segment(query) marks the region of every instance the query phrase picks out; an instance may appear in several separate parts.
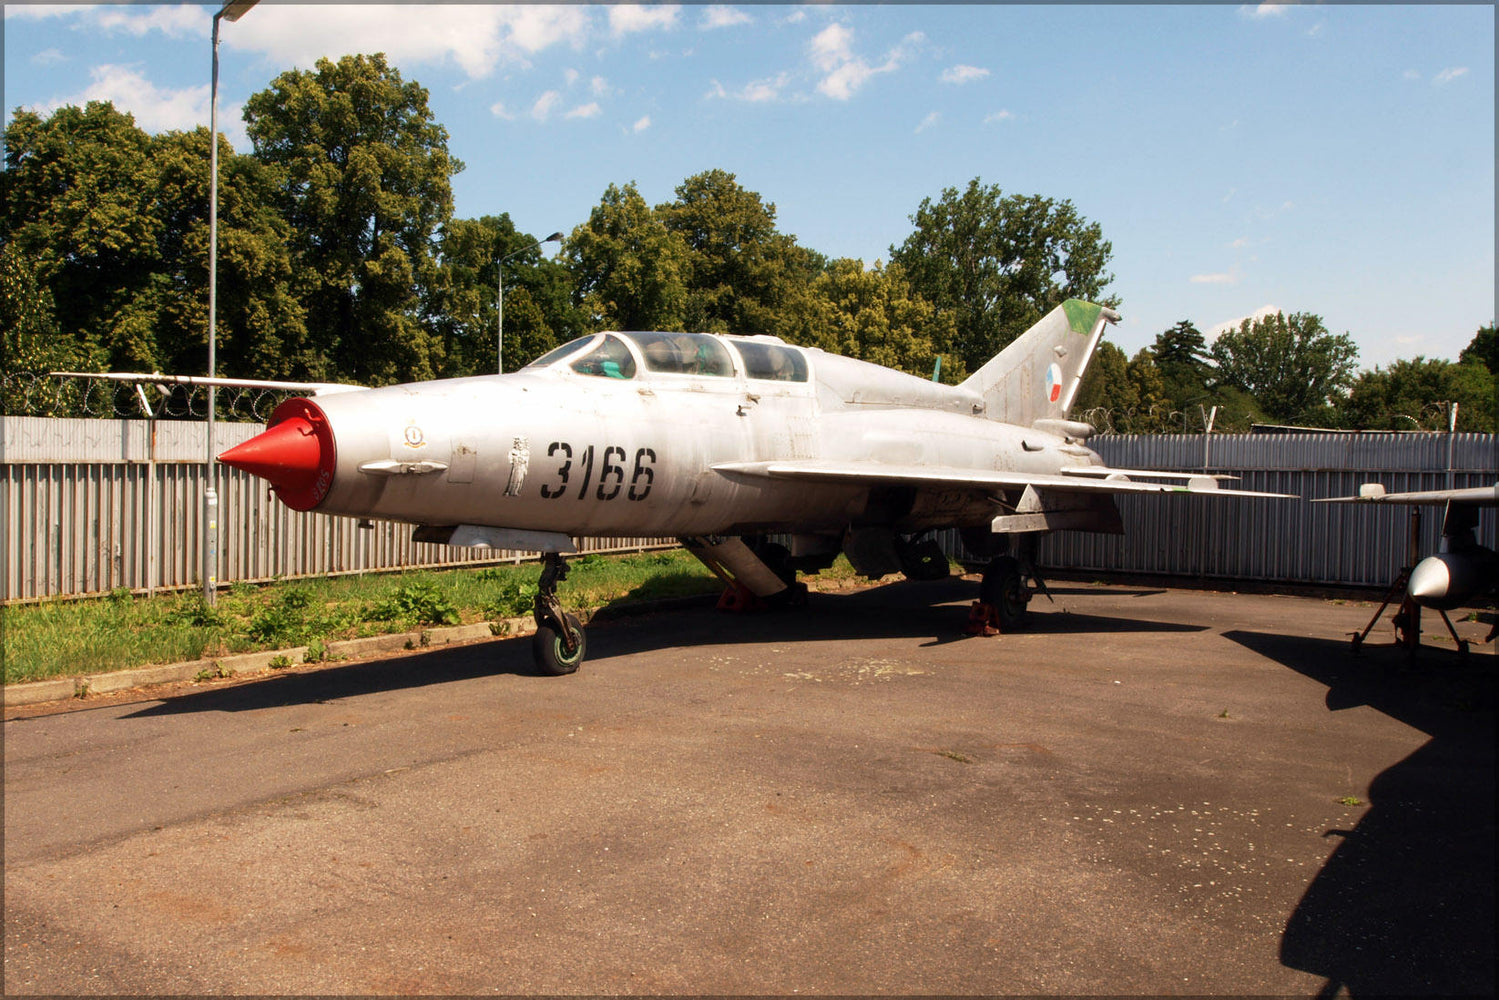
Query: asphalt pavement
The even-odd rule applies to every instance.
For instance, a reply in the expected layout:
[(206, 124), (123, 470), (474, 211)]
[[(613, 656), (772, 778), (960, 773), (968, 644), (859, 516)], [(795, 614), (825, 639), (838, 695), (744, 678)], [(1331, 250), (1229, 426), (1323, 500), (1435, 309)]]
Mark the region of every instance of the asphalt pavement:
[(963, 636), (973, 584), (955, 580), (812, 596), (810, 609), (738, 616), (699, 608), (624, 619), (590, 630), (589, 659), (573, 677), (536, 677), (524, 637), (283, 672), (254, 682), (184, 685), (12, 713), (4, 724), (4, 994), (519, 994), (804, 993), (1348, 995), (1494, 993), (1494, 646), (1460, 657), (1448, 641), (1409, 659), (1382, 623), (1356, 657), (1345, 636), (1366, 624), (1373, 607), (1306, 598), (1065, 583), (1035, 602), (1029, 631), (988, 638)]

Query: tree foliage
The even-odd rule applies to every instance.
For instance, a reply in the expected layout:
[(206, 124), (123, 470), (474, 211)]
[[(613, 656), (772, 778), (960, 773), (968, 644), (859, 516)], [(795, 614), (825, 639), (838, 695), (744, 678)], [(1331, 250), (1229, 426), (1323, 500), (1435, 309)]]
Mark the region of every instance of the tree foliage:
[(689, 265), (689, 251), (681, 236), (669, 230), (630, 182), (623, 187), (610, 184), (586, 223), (574, 229), (563, 251), (573, 282), (573, 299), (590, 329), (657, 330), (685, 330)]
[(1369, 429), (1446, 431), (1449, 426), (1449, 404), (1458, 404), (1457, 431), (1491, 431), (1495, 428), (1496, 408), (1496, 377), (1483, 365), (1469, 362), (1459, 363), (1419, 356), (1410, 360), (1398, 360), (1387, 367), (1361, 373), (1353, 384), (1347, 400), (1339, 408), (1340, 424), (1355, 429)]
[(1278, 314), (1255, 320), (1245, 319), (1237, 330), (1224, 331), (1213, 344), (1212, 355), (1216, 365), (1215, 382), (1251, 394), (1272, 421), (1284, 423), (1300, 423), (1315, 419), (1351, 385), (1356, 371), (1357, 348), (1348, 334), (1330, 335), (1319, 317), (1308, 313)]
[(1496, 333), (1496, 325), (1492, 322), (1478, 330), (1473, 340), (1459, 355), (1458, 360), (1460, 364), (1474, 364), (1483, 365), (1492, 375), (1499, 376), (1499, 337)]
[(375, 384), (434, 377), (443, 366), (439, 340), (420, 321), (422, 305), (436, 282), (438, 262), (434, 246), (438, 228), (452, 216), (451, 178), (463, 165), (447, 153), (447, 130), (433, 119), (424, 88), (401, 77), (379, 54), (318, 60), (314, 71), (291, 70), (246, 102), (245, 119), (256, 157), (270, 170), (280, 210), (291, 227), (291, 243), (309, 323), (326, 337), (337, 368), (356, 380)]
[(939, 200), (924, 199), (911, 219), (915, 230), (900, 246), (891, 248), (892, 260), (903, 267), (914, 289), (954, 322), (955, 341), (938, 346), (960, 357), (968, 369), (975, 370), (1066, 298), (1079, 298), (1115, 307), (1119, 299), (1102, 294), (1113, 277), (1104, 270), (1112, 254), (1111, 244), (1103, 239), (1100, 225), (1086, 221), (1071, 203), (1035, 195), (1003, 195), (998, 186), (985, 186), (975, 177), (964, 190), (945, 188)]

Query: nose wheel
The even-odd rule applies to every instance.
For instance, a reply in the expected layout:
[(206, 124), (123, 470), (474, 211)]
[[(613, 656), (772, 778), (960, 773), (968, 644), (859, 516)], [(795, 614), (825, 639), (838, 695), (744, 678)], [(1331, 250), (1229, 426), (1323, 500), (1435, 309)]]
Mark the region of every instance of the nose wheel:
[(557, 584), (566, 577), (568, 569), (565, 559), (558, 553), (544, 553), (543, 567), (533, 611), (536, 627), (532, 648), (534, 663), (543, 674), (558, 676), (574, 673), (583, 661), (586, 651), (586, 635), (578, 618), (562, 609), (557, 596)]

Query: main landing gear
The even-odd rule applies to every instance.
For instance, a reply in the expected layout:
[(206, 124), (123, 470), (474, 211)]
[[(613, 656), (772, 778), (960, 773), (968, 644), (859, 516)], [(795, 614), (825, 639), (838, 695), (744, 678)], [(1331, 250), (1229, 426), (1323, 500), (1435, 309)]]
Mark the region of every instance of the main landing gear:
[(533, 610), (536, 627), (532, 649), (537, 668), (546, 675), (559, 676), (575, 672), (583, 661), (586, 651), (586, 635), (578, 618), (562, 609), (557, 596), (557, 584), (567, 576), (568, 568), (562, 554), (549, 552), (543, 555), (543, 568)]
[[(1044, 581), (1036, 570), (1034, 559), (1034, 540), (1022, 539), (1018, 555), (999, 555), (991, 559), (984, 568), (980, 588), (980, 600), (971, 607), (968, 630), (971, 634), (992, 635), (1015, 631), (1023, 627), (1027, 619), (1029, 603), (1036, 591), (1052, 599)], [(1027, 583), (1034, 580), (1035, 590)]]

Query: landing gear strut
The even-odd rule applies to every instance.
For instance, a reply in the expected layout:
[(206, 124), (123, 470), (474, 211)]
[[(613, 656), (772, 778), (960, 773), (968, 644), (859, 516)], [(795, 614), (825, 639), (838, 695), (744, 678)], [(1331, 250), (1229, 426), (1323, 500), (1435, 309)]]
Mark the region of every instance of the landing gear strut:
[(559, 676), (575, 672), (583, 661), (586, 650), (586, 636), (578, 618), (562, 609), (557, 596), (557, 584), (566, 577), (568, 569), (565, 559), (558, 553), (550, 552), (543, 555), (543, 567), (533, 611), (536, 627), (532, 648), (534, 661), (539, 670), (548, 675)]
[(994, 558), (984, 570), (980, 590), (980, 601), (994, 609), (1001, 631), (1008, 632), (1019, 628), (1025, 620), (1031, 593), (1026, 584), (1019, 560), (1009, 555)]

